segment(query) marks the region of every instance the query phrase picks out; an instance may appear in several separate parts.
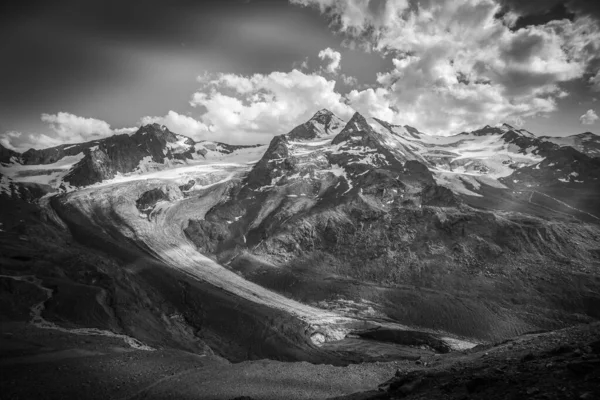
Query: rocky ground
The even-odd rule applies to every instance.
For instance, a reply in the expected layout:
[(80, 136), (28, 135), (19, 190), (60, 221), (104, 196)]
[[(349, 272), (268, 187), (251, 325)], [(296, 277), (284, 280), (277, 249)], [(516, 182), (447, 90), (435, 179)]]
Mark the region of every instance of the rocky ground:
[(3, 399), (225, 399), (243, 396), (265, 399), (321, 399), (369, 389), (376, 382), (387, 379), (393, 371), (394, 364), (386, 363), (356, 364), (346, 367), (300, 362), (281, 362), (269, 360), (247, 361), (233, 364), (209, 352), (203, 354), (170, 349), (158, 349), (154, 351), (143, 351), (130, 348), (121, 341), (101, 336), (85, 336), (71, 335), (32, 327), (25, 324), (4, 323), (0, 337), (0, 373), (2, 377), (0, 388)]
[(411, 366), (403, 365), (397, 369), (394, 377), (379, 385), (378, 390), (335, 398), (348, 400), (371, 399), (593, 399), (600, 399), (600, 323), (591, 323), (556, 331), (526, 335), (495, 345), (479, 346), (466, 352), (435, 356), (416, 361)]
[[(2, 398), (188, 399), (469, 398), (597, 398), (599, 385), (600, 229), (597, 224), (598, 161), (556, 145), (539, 143), (534, 146), (547, 159), (538, 165), (539, 154), (528, 154), (532, 134), (509, 130), (466, 134), (474, 143), (486, 137), (529, 165), (508, 189), (480, 176), (480, 180), (440, 172), (439, 167), (483, 171), (502, 170), (512, 160), (488, 159), (488, 167), (464, 159), (454, 166), (437, 160), (438, 151), (419, 142), (420, 133), (384, 125), (378, 129), (358, 114), (344, 127), (326, 111), (287, 135), (276, 137), (256, 165), (246, 155), (233, 166), (224, 161), (218, 167), (199, 159), (211, 154), (199, 152), (186, 139), (151, 126), (162, 139), (137, 155), (156, 152), (168, 157), (186, 154), (199, 163), (156, 174), (130, 176), (32, 202), (37, 193), (25, 184), (0, 194), (0, 360)], [(120, 172), (130, 171), (135, 165), (121, 160), (122, 150), (87, 145), (81, 178), (87, 183), (102, 180), (91, 152), (110, 156)], [(585, 171), (555, 169), (577, 159)], [(213, 144), (218, 154), (234, 154), (236, 149)], [(528, 186), (532, 181), (549, 182), (547, 186)]]
[(344, 399), (348, 400), (375, 399), (600, 399), (600, 323), (585, 324), (562, 330), (527, 335), (495, 345), (479, 346), (469, 351), (440, 354), (425, 352), (410, 360), (356, 364), (343, 367), (310, 364), (306, 362), (250, 361), (232, 364), (210, 353), (204, 354), (173, 350), (142, 351), (129, 348), (121, 341), (98, 336), (63, 335), (21, 324), (3, 324), (0, 342), (2, 379), (0, 385), (3, 399), (224, 399)]

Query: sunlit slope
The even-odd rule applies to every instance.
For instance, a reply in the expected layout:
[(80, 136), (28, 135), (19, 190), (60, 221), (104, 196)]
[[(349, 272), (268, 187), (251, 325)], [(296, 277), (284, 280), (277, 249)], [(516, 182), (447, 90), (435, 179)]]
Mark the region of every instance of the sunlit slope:
[[(237, 296), (242, 300), (256, 303), (285, 311), (305, 322), (310, 329), (310, 333), (317, 342), (322, 340), (321, 336), (329, 340), (342, 338), (347, 330), (344, 325), (351, 321), (333, 313), (310, 307), (281, 296), (243, 279), (197, 251), (195, 245), (182, 233), (190, 218), (202, 218), (206, 212), (223, 198), (228, 187), (226, 183), (220, 183), (209, 189), (205, 195), (192, 198), (184, 198), (179, 188), (174, 184), (163, 181), (135, 181), (124, 184), (117, 184), (85, 189), (69, 194), (60, 200), (61, 216), (91, 231), (96, 235), (110, 239), (116, 244), (127, 246), (135, 246), (149, 253), (169, 267), (185, 273), (189, 277), (207, 282)], [(156, 208), (147, 216), (136, 207), (136, 202), (144, 193), (156, 188), (160, 189), (170, 197), (156, 204)]]

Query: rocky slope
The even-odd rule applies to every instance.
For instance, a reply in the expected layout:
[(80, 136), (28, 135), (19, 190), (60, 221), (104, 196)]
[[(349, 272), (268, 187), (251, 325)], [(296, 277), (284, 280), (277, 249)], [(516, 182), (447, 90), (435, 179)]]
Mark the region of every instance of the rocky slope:
[[(341, 365), (360, 362), (427, 359), (510, 338), (530, 332), (592, 322), (600, 317), (600, 210), (595, 200), (600, 193), (598, 159), (506, 124), (448, 137), (431, 136), (414, 129), (355, 114), (347, 123), (323, 109), (314, 117), (264, 146), (236, 146), (207, 142), (197, 143), (157, 125), (144, 126), (131, 136), (121, 135), (93, 142), (19, 154), (2, 151), (0, 226), (0, 300), (9, 353), (13, 363), (36, 364), (37, 357), (94, 356), (118, 361), (114, 347), (137, 353), (131, 360), (141, 366), (157, 362), (171, 371), (170, 351), (190, 352), (210, 358), (209, 369), (248, 371), (261, 383), (277, 372), (282, 380), (301, 374), (321, 386), (318, 374), (343, 372), (305, 366), (297, 370), (270, 364), (230, 368), (228, 362), (270, 359)], [(155, 387), (145, 379), (161, 375), (151, 372), (138, 386), (133, 376), (125, 393), (110, 386), (110, 394), (163, 396), (177, 390), (167, 378)], [(349, 383), (318, 391), (320, 398), (368, 389), (361, 380), (360, 387)], [(270, 395), (308, 398), (318, 392), (289, 391), (277, 387)], [(431, 377), (412, 376), (382, 395), (397, 396), (396, 389)], [(248, 384), (220, 395), (256, 394), (256, 387)], [(93, 362), (92, 373), (111, 380), (115, 377)], [(63, 345), (78, 336), (84, 341), (74, 349)], [(190, 396), (212, 389), (196, 383)], [(68, 353), (44, 355), (48, 346)], [(150, 348), (164, 353), (157, 357), (144, 355)], [(187, 370), (177, 372), (192, 380), (197, 376)], [(27, 345), (10, 335), (29, 338)], [(61, 193), (39, 198), (52, 189)], [(204, 369), (201, 376), (216, 378)], [(343, 382), (356, 382), (355, 374)]]
[(78, 144), (69, 144), (41, 150), (31, 149), (21, 154), (2, 148), (0, 172), (14, 181), (36, 185), (45, 191), (71, 191), (78, 187), (87, 186), (127, 174), (140, 174), (182, 166), (192, 163), (221, 158), (245, 150), (261, 146), (235, 146), (222, 143), (205, 141), (196, 143), (190, 138), (173, 133), (164, 126), (152, 124), (143, 126), (133, 134), (115, 135), (104, 139)]
[(539, 138), (554, 143), (562, 147), (571, 147), (591, 157), (600, 157), (600, 136), (589, 132), (563, 137), (557, 137), (543, 136)]
[(482, 346), (460, 355), (456, 354), (447, 357), (438, 356), (416, 361), (413, 365), (403, 365), (397, 369), (394, 377), (380, 384), (378, 389), (346, 396), (334, 397), (338, 400), (405, 399), (504, 399), (508, 398), (523, 399), (600, 399), (600, 347), (599, 324), (595, 323), (559, 331), (531, 334), (491, 346)]
[(590, 203), (580, 209), (563, 202), (560, 194), (532, 200), (502, 178), (545, 172), (534, 189), (539, 196), (568, 184), (555, 178), (564, 172), (557, 161), (572, 153), (571, 160), (578, 160), (591, 183), (575, 189), (598, 195), (596, 161), (570, 148), (564, 148), (537, 139), (533, 134), (507, 126), (482, 130), (446, 138), (431, 137), (356, 114), (337, 135), (301, 140), (285, 135), (274, 138), (263, 157), (240, 184), (231, 188), (226, 200), (212, 208), (203, 219), (192, 219), (185, 232), (199, 250), (253, 281), (298, 300), (336, 309), (343, 303), (348, 315), (363, 314), (365, 309), (382, 318), (389, 318), (420, 329), (441, 329), (450, 334), (482, 340), (501, 339), (539, 328), (548, 329), (598, 317), (598, 242), (600, 232), (597, 225), (598, 207)]

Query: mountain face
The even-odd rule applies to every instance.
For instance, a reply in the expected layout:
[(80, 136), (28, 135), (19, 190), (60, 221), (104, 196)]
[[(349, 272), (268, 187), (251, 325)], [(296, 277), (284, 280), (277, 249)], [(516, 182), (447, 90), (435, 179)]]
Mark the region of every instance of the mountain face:
[[(228, 371), (228, 362), (260, 360), (261, 369), (270, 365), (270, 359), (339, 365), (369, 361), (412, 360), (504, 340), (533, 331), (555, 329), (600, 319), (600, 181), (599, 158), (507, 124), (446, 137), (432, 136), (412, 128), (354, 114), (347, 123), (325, 109), (286, 134), (274, 137), (268, 146), (234, 146), (213, 142), (195, 142), (158, 125), (146, 125), (133, 134), (20, 154), (3, 150), (0, 180), (0, 241), (3, 245), (0, 273), (0, 306), (9, 321), (31, 321), (27, 328), (48, 348), (58, 348), (56, 336), (87, 335), (92, 350), (125, 346), (127, 351), (158, 351), (144, 359), (161, 360), (163, 348), (200, 354)], [(283, 363), (273, 366), (281, 370), (290, 366)]]
[[(433, 329), (439, 328), (487, 339), (514, 335), (533, 326), (551, 326), (555, 310), (552, 297), (534, 296), (540, 282), (520, 281), (526, 274), (545, 274), (558, 281), (566, 268), (574, 273), (596, 273), (599, 265), (597, 246), (600, 209), (592, 200), (600, 194), (598, 162), (572, 148), (564, 148), (506, 124), (448, 137), (431, 137), (408, 127), (396, 126), (355, 114), (340, 132), (330, 139), (290, 140), (290, 134), (275, 137), (266, 152), (240, 183), (229, 188), (226, 200), (211, 208), (202, 219), (191, 219), (185, 233), (200, 250), (252, 281), (300, 300), (329, 304), (323, 293), (342, 293), (348, 300), (372, 302), (379, 313)], [(433, 325), (413, 308), (395, 304), (409, 294), (401, 285), (425, 286), (433, 291), (420, 297), (422, 304), (435, 304), (443, 293), (456, 293), (457, 297), (444, 297), (459, 320), (473, 314), (474, 320), (459, 328), (450, 320)], [(532, 319), (526, 307), (495, 308), (514, 294), (511, 288), (518, 287), (522, 298), (535, 297), (540, 319)], [(490, 282), (507, 288), (494, 293), (497, 298), (483, 307), (458, 295), (467, 284), (470, 292), (484, 296)], [(373, 282), (389, 289), (377, 291), (363, 287), (353, 294), (338, 281), (340, 276), (355, 282)], [(564, 176), (586, 177), (584, 184)], [(544, 272), (530, 265), (546, 265)]]
[(122, 134), (99, 140), (78, 144), (63, 145), (47, 149), (39, 150), (31, 149), (21, 154), (2, 148), (2, 162), (0, 170), (3, 174), (14, 181), (36, 185), (40, 185), (43, 192), (66, 191), (112, 179), (119, 175), (146, 173), (150, 171), (166, 169), (196, 161), (200, 162), (229, 155), (238, 151), (259, 146), (236, 146), (215, 142), (195, 142), (190, 138), (173, 133), (164, 126), (152, 124), (143, 126), (132, 135)]
[(594, 134), (590, 132), (586, 132), (580, 134), (563, 137), (558, 137), (542, 136), (540, 139), (554, 143), (561, 147), (571, 147), (582, 153), (594, 158), (600, 157), (600, 136)]
[(324, 109), (319, 111), (308, 121), (294, 128), (287, 136), (292, 140), (306, 140), (326, 137), (337, 134), (344, 127), (344, 122), (338, 117), (328, 110)]
[(0, 144), (0, 163), (9, 163), (14, 159), (18, 159), (20, 155), (19, 153), (5, 147)]
[(84, 156), (62, 180), (73, 186), (85, 186), (115, 177), (117, 173), (129, 173), (149, 163), (163, 164), (167, 160), (175, 160), (192, 159), (194, 152), (194, 142), (189, 138), (174, 134), (165, 127), (157, 124), (143, 126), (132, 135), (119, 135), (110, 137), (97, 145), (84, 150)]

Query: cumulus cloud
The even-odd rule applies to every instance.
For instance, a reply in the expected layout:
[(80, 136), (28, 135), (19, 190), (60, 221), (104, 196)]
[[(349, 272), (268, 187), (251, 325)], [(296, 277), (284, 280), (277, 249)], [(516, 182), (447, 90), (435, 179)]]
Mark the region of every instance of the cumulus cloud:
[[(496, 0), (460, 0), (443, 2), (432, 0), (411, 1), (375, 0), (289, 0), (293, 3), (316, 7), (329, 16), (335, 29), (344, 34), (348, 43), (359, 43), (356, 48), (365, 47), (364, 42), (377, 52), (393, 56), (393, 68), (378, 74), (379, 90), (375, 88), (351, 92), (347, 97), (351, 106), (387, 117), (394, 122), (411, 123), (432, 133), (446, 133), (514, 119), (531, 117), (556, 111), (556, 100), (569, 95), (561, 87), (561, 83), (584, 77), (600, 60), (600, 27), (591, 18), (581, 14), (573, 20), (556, 20), (515, 30), (516, 12), (507, 13)], [(595, 76), (590, 83), (596, 84)]]
[(340, 77), (343, 83), (348, 86), (356, 86), (358, 85), (358, 81), (355, 77), (344, 74), (340, 74), (342, 75)]
[(336, 82), (315, 74), (307, 74), (295, 69), (289, 72), (273, 72), (269, 74), (257, 74), (249, 76), (230, 74), (219, 74), (210, 79), (205, 76), (197, 78), (203, 87), (191, 97), (191, 105), (204, 111), (199, 119), (207, 126), (210, 133), (207, 138), (235, 143), (267, 143), (273, 135), (286, 133), (295, 126), (306, 121), (318, 109), (327, 108), (342, 118), (349, 118), (353, 111), (345, 102), (344, 96), (335, 91)]
[(54, 137), (45, 134), (35, 133), (26, 133), (15, 131), (8, 131), (0, 135), (0, 143), (5, 147), (15, 151), (22, 152), (32, 148), (39, 149), (57, 146), (64, 143), (63, 141)]
[(319, 8), (322, 13), (326, 13), (332, 18), (332, 25), (343, 31), (350, 31), (351, 33), (358, 34), (370, 27), (372, 27), (378, 30), (391, 24), (397, 16), (403, 12), (409, 5), (409, 0), (290, 0), (291, 3), (306, 6), (315, 6)]
[(112, 131), (109, 124), (104, 121), (92, 118), (87, 118), (78, 116), (64, 112), (60, 112), (56, 114), (41, 114), (41, 120), (49, 124), (51, 128), (58, 136), (58, 138), (67, 142), (71, 141), (78, 142), (95, 139), (112, 135)]
[(595, 111), (593, 109), (589, 109), (586, 113), (581, 116), (580, 117), (580, 123), (584, 125), (591, 125), (595, 123), (599, 118)]
[(7, 131), (0, 136), (0, 144), (4, 147), (14, 151), (18, 151), (18, 148), (15, 147), (14, 142), (19, 140), (22, 136), (23, 135), (21, 132), (13, 131)]
[(120, 128), (114, 129), (112, 130), (114, 135), (117, 135), (126, 134), (130, 135), (134, 133), (138, 130), (138, 127), (128, 127), (126, 128)]
[(208, 127), (202, 122), (191, 117), (179, 114), (176, 112), (171, 110), (166, 115), (161, 117), (151, 116), (147, 116), (140, 119), (139, 123), (142, 125), (156, 123), (167, 126), (167, 128), (173, 132), (187, 136), (197, 141), (208, 139), (210, 134)]
[(3, 133), (0, 139), (0, 144), (8, 148), (19, 151), (24, 151), (32, 148), (39, 149), (57, 146), (62, 144), (73, 143), (79, 143), (99, 139), (117, 134), (128, 133), (134, 132), (137, 128), (122, 128), (113, 130), (107, 122), (97, 119), (78, 116), (65, 112), (60, 112), (56, 114), (49, 114), (45, 113), (41, 114), (41, 120), (47, 123), (52, 132), (47, 134), (43, 133), (27, 133), (11, 131)]
[(341, 54), (338, 52), (330, 48), (325, 48), (327, 49), (322, 50), (318, 53), (318, 57), (322, 60), (327, 61), (328, 64), (326, 65), (325, 70), (330, 73), (335, 73), (339, 70), (341, 61)]

